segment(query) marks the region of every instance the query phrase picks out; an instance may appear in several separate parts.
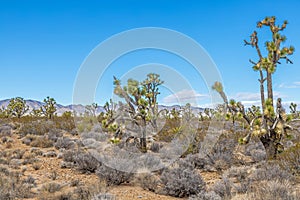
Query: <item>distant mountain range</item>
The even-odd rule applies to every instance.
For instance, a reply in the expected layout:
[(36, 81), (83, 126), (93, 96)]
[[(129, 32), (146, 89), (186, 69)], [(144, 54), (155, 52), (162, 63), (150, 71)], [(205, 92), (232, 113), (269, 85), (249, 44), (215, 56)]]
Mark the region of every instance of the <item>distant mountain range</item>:
[[(60, 104), (56, 104), (57, 112), (56, 110), (57, 115), (61, 115), (66, 111), (75, 111), (75, 112), (80, 114), (85, 112), (85, 106), (80, 104), (76, 105), (70, 104), (72, 105), (67, 105), (65, 106)], [(29, 100), (26, 100), (26, 104), (29, 106), (29, 110), (28, 113), (32, 111), (34, 109), (39, 109), (42, 105), (43, 107), (44, 103), (36, 100), (27, 99)], [(159, 105), (159, 110), (164, 109), (168, 110), (172, 110), (174, 108), (177, 110), (181, 108), (181, 106), (179, 105), (166, 106), (164, 105)], [(9, 103), (10, 99), (6, 99), (4, 100), (0, 100), (0, 107), (6, 107)], [(204, 110), (203, 108), (195, 107), (191, 107), (193, 113), (196, 114)], [(103, 106), (99, 106), (97, 110), (97, 114), (98, 114), (104, 111), (104, 110)]]

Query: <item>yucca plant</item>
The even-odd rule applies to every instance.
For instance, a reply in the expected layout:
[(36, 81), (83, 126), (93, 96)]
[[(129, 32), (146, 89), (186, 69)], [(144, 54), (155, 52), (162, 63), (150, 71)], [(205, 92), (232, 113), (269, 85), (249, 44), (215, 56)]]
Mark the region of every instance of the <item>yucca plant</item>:
[(30, 106), (26, 105), (26, 101), (22, 98), (21, 97), (18, 97), (10, 99), (8, 106), (7, 105), (6, 110), (9, 115), (9, 116), (13, 116), (19, 118), (25, 114), (29, 109), (29, 107)]
[[(253, 32), (250, 37), (250, 41), (244, 40), (245, 45), (250, 45), (256, 49), (259, 59), (255, 62), (251, 60), (249, 61), (254, 65), (253, 68), (255, 71), (259, 71), (260, 79), (259, 78), (260, 86), (261, 100), (262, 112), (260, 112), (258, 108), (254, 107), (248, 109), (248, 113), (246, 113), (242, 104), (235, 106), (235, 102), (231, 100), (228, 104), (227, 98), (223, 90), (223, 86), (218, 82), (213, 85), (213, 89), (217, 91), (223, 99), (227, 108), (231, 113), (236, 109), (241, 113), (249, 125), (250, 131), (248, 135), (238, 141), (241, 143), (248, 143), (252, 135), (258, 137), (265, 147), (268, 158), (274, 158), (278, 153), (282, 151), (283, 147), (281, 143), (283, 136), (287, 136), (287, 129), (292, 129), (287, 123), (287, 117), (280, 98), (277, 99), (276, 110), (274, 109), (273, 100), (272, 76), (274, 73), (281, 60), (285, 60), (288, 64), (293, 62), (287, 57), (293, 54), (294, 50), (294, 47), (282, 47), (282, 44), (287, 38), (279, 33), (286, 28), (287, 22), (286, 20), (282, 25), (275, 25), (276, 17), (267, 17), (257, 23), (257, 28), (269, 27), (272, 35), (271, 41), (266, 41), (265, 44), (267, 52), (267, 55), (263, 55), (260, 49), (258, 41), (258, 35), (256, 31)], [(264, 82), (267, 81), (267, 99), (265, 99), (264, 92)]]
[(114, 93), (125, 100), (126, 104), (124, 107), (124, 111), (129, 114), (129, 120), (134, 124), (138, 126), (141, 135), (140, 140), (141, 152), (147, 152), (147, 140), (146, 142), (147, 131), (146, 127), (148, 123), (152, 124), (155, 130), (157, 129), (156, 121), (159, 114), (157, 104), (157, 97), (159, 93), (159, 86), (163, 83), (160, 79), (158, 74), (149, 73), (144, 81), (140, 82), (131, 78), (127, 81), (127, 85), (123, 86), (121, 85), (121, 81), (114, 76)]
[(56, 108), (56, 103), (55, 99), (48, 96), (44, 99), (44, 104), (40, 109), (43, 114), (49, 119), (52, 119), (57, 109)]

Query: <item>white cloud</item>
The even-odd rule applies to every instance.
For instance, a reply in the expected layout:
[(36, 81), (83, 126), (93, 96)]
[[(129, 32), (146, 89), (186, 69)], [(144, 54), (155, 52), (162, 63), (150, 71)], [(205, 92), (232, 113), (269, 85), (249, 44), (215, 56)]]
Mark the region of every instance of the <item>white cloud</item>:
[[(260, 101), (261, 97), (261, 94), (259, 93), (243, 92), (242, 93), (238, 93), (232, 97), (234, 99), (238, 101), (246, 102), (255, 101)], [(279, 92), (275, 91), (273, 93), (274, 100), (276, 98), (282, 97), (281, 98), (286, 96), (281, 95)], [(265, 98), (267, 98), (267, 94), (265, 92)]]
[[(188, 103), (195, 104), (198, 100), (202, 100), (209, 97), (210, 96), (206, 94), (202, 94), (195, 92), (197, 91), (191, 90), (182, 90), (178, 92), (167, 96), (164, 98), (163, 99), (163, 103), (166, 104), (183, 104)], [(192, 102), (194, 101), (195, 103)]]
[(300, 81), (297, 81), (289, 84), (283, 83), (279, 85), (279, 88), (285, 88), (289, 89), (296, 88), (300, 88)]
[(260, 93), (252, 93), (248, 92), (244, 92), (242, 93), (238, 93), (234, 96), (234, 100), (235, 99), (238, 101), (255, 101), (260, 99)]

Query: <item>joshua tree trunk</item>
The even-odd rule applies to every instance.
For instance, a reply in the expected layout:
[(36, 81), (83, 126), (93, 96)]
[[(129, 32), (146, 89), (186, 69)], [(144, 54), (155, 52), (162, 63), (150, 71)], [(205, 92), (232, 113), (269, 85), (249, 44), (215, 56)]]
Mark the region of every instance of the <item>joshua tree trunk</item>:
[(157, 120), (158, 114), (156, 106), (154, 108), (153, 106), (151, 110), (152, 112), (153, 118), (152, 119), (152, 123), (154, 130), (155, 134), (156, 133), (158, 129), (157, 124)]
[(271, 101), (271, 104), (273, 108), (273, 95), (272, 80), (272, 74), (269, 72), (267, 72), (267, 85), (268, 95), (268, 99), (272, 100)]
[[(263, 73), (261, 69), (260, 70), (260, 79), (258, 80), (260, 83), (260, 88), (261, 98), (262, 114), (263, 112), (264, 113), (265, 107), (265, 103), (264, 88), (264, 83), (266, 79), (263, 77)], [(267, 131), (267, 122), (266, 122), (264, 114), (263, 114), (262, 116), (262, 120), (263, 126)]]
[(140, 142), (141, 150), (144, 154), (145, 153), (147, 152), (147, 148), (146, 133), (146, 119), (142, 119), (142, 128), (141, 126), (142, 130), (142, 137), (140, 138)]
[(260, 87), (261, 101), (262, 110), (264, 111), (265, 107), (265, 103), (264, 88), (264, 83), (265, 79), (264, 79), (262, 70), (260, 70), (260, 79), (258, 80), (260, 83)]
[(276, 156), (276, 152), (277, 152), (276, 148), (276, 144), (275, 146), (273, 142), (270, 138), (266, 138), (262, 137), (260, 139), (266, 151), (266, 154), (267, 160), (272, 159), (274, 159)]
[(263, 135), (260, 139), (266, 151), (267, 160), (268, 159), (272, 159), (276, 158), (277, 153), (278, 155), (280, 145), (279, 144), (276, 139), (276, 132), (274, 130), (270, 130), (270, 137), (268, 134), (264, 136)]

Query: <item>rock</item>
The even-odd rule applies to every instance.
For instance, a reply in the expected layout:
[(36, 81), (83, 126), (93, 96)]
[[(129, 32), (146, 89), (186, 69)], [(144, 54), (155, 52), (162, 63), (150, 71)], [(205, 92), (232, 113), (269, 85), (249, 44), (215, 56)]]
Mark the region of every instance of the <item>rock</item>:
[(58, 160), (59, 159), (62, 159), (63, 155), (62, 151), (61, 153), (60, 151), (57, 155)]
[(73, 168), (74, 167), (74, 163), (70, 162), (67, 162), (63, 161), (60, 163), (60, 167), (63, 168)]
[(56, 157), (57, 155), (55, 151), (50, 151), (43, 153), (43, 157)]
[(10, 166), (18, 167), (18, 166), (22, 165), (23, 161), (22, 163), (22, 160), (18, 159), (11, 159), (10, 164)]

